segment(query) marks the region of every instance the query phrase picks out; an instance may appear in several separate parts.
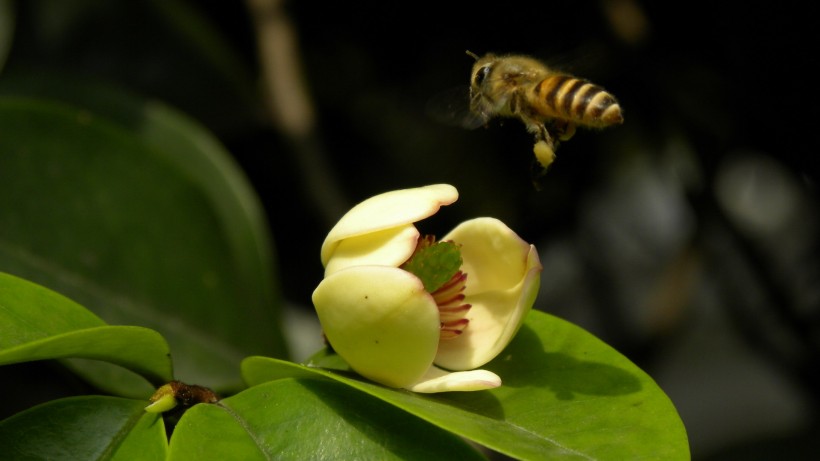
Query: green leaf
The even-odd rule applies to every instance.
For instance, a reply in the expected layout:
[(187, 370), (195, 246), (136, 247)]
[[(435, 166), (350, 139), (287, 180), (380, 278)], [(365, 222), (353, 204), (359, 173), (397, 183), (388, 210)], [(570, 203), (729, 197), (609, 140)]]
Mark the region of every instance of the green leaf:
[(169, 448), (169, 461), (195, 460), (257, 460), (280, 459), (307, 460), (336, 459), (420, 460), (483, 459), (460, 439), (391, 406), (336, 382), (327, 381), (283, 379), (258, 385), (213, 405), (198, 404), (187, 411), (176, 426)]
[(105, 322), (82, 306), (60, 294), (21, 278), (0, 272), (0, 332), (0, 349), (5, 349), (21, 344), (80, 329), (106, 326)]
[[(16, 42), (6, 68), (7, 74), (35, 80), (44, 74), (62, 78), (80, 75), (111, 82), (133, 89), (151, 98), (168, 102), (200, 120), (212, 129), (221, 133), (237, 133), (258, 122), (258, 110), (262, 105), (248, 60), (244, 59), (224, 32), (224, 23), (211, 21), (206, 10), (214, 10), (185, 0), (159, 0), (114, 3), (104, 0), (88, 0), (69, 2), (46, 0), (26, 0), (25, 8), (21, 8), (17, 34), (21, 39)], [(242, 5), (230, 3), (216, 10), (244, 14)]]
[(0, 273), (0, 365), (38, 360), (76, 357), (107, 361), (127, 368), (144, 376), (156, 385), (169, 381), (173, 376), (168, 345), (157, 332), (145, 328), (128, 326), (106, 326), (103, 321), (78, 304), (48, 289), (8, 274)]
[(74, 331), (23, 344), (7, 349), (0, 349), (0, 365), (5, 364), (37, 360), (74, 357), (101, 360), (120, 365), (130, 369), (144, 376), (156, 385), (172, 379), (172, 374), (168, 347), (161, 335), (147, 328), (126, 326), (107, 326)]
[(43, 404), (17, 414), (0, 422), (0, 444), (3, 448), (3, 459), (13, 459), (17, 461), (36, 460), (67, 460), (76, 461), (89, 460), (136, 461), (140, 460), (153, 461), (165, 459), (167, 451), (167, 443), (163, 419), (157, 414), (144, 412), (145, 401), (103, 396), (82, 396), (62, 399)]
[[(97, 95), (91, 111), (33, 99), (0, 98), (0, 210), (0, 270), (19, 275), (65, 294), (94, 311), (108, 323), (145, 326), (162, 333), (175, 353), (175, 375), (181, 380), (222, 390), (240, 388), (239, 365), (242, 357), (252, 354), (284, 356), (287, 352), (282, 337), (267, 228), (261, 207), (244, 177), (221, 146), (192, 121), (162, 105), (128, 97), (110, 89)], [(84, 377), (92, 380), (99, 370), (88, 370)], [(96, 114), (110, 115), (113, 121)]]
[[(320, 377), (337, 381), (369, 394), (445, 429), (512, 457), (527, 459), (588, 459), (605, 460), (644, 459), (689, 460), (688, 444), (684, 427), (672, 403), (652, 379), (618, 352), (579, 327), (544, 313), (533, 311), (512, 343), (493, 361), (483, 367), (498, 374), (504, 382), (502, 387), (488, 391), (434, 394), (417, 394), (376, 385), (345, 370), (328, 371), (317, 367), (338, 365), (339, 359), (329, 354), (325, 360), (319, 355), (308, 367), (261, 357), (250, 357), (243, 362), (243, 376), (250, 385), (285, 377)], [(351, 406), (346, 411), (356, 411)]]
[(409, 260), (400, 267), (405, 270), (417, 276), (422, 282), (426, 291), (431, 294), (449, 281), (459, 270), (462, 264), (462, 260), (459, 246), (452, 242), (438, 242), (431, 245), (418, 248)]

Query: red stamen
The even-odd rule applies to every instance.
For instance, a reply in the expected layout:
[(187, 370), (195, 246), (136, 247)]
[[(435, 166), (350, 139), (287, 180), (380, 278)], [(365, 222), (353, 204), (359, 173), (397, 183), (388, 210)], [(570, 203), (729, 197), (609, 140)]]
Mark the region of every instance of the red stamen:
[(462, 334), (469, 324), (469, 319), (466, 318), (467, 313), (470, 309), (471, 305), (463, 302), (465, 298), (463, 292), (466, 286), (466, 279), (467, 275), (459, 270), (452, 278), (438, 289), (431, 293), (439, 308), (441, 326), (440, 335), (440, 340), (452, 339), (457, 337)]

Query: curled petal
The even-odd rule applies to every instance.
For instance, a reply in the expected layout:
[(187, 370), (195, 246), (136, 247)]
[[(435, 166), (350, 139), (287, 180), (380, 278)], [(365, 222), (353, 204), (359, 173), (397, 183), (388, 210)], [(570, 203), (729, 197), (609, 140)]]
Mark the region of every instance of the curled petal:
[(326, 263), (325, 272), (325, 277), (347, 267), (370, 265), (381, 265), (397, 267), (411, 257), (418, 241), (419, 233), (413, 224), (408, 224), (355, 237), (348, 238), (338, 242), (330, 260)]
[(436, 213), (441, 206), (450, 204), (456, 201), (458, 197), (458, 192), (454, 187), (446, 184), (438, 184), (417, 188), (400, 190), (384, 193), (370, 198), (358, 204), (345, 214), (328, 234), (322, 246), (321, 253), (322, 265), (326, 265), (342, 240), (391, 228), (399, 227), (419, 221)]
[(460, 245), (463, 262), (461, 270), (468, 275), (467, 295), (481, 291), (505, 290), (518, 284), (526, 271), (528, 254), (530, 245), (498, 219), (485, 217), (464, 221), (440, 240), (445, 241), (452, 241)]
[(418, 381), (432, 364), (439, 340), (439, 316), (437, 306), (431, 295), (425, 291), (422, 282), (411, 274), (398, 268), (381, 266), (358, 266), (340, 270), (325, 278), (313, 293), (313, 301), (326, 337), (337, 353), (358, 373), (374, 381), (393, 387), (405, 387)]
[(471, 277), (465, 291), (465, 301), (472, 306), (468, 314), (469, 326), (458, 337), (441, 342), (435, 361), (436, 365), (453, 370), (469, 370), (482, 366), (497, 356), (514, 337), (534, 302), (540, 285), (540, 274), (542, 269), (536, 249), (522, 240), (500, 221), (490, 218), (479, 218), (461, 224), (445, 238), (461, 244), (464, 263), (461, 269)]
[(456, 372), (449, 372), (434, 366), (432, 366), (419, 381), (407, 387), (409, 390), (420, 393), (431, 393), (455, 391), (475, 391), (495, 388), (501, 386), (501, 380), (499, 376), (487, 370), (475, 370)]

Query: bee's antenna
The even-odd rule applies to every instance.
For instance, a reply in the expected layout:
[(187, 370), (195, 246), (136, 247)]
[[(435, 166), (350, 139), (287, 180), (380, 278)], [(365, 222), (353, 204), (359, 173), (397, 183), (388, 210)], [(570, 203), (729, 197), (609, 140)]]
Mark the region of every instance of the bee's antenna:
[(475, 59), (477, 61), (480, 59), (478, 55), (468, 50), (466, 50), (466, 54), (471, 57)]

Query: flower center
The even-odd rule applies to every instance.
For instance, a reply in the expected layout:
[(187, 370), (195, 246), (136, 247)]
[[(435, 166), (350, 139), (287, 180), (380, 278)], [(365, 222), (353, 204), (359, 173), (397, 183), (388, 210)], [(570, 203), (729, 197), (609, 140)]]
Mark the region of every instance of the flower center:
[(465, 317), (471, 306), (464, 302), (465, 297), (463, 293), (467, 275), (460, 270), (462, 263), (460, 251), (460, 246), (450, 241), (436, 242), (434, 236), (426, 235), (419, 239), (413, 255), (399, 267), (417, 276), (422, 282), (425, 288), (433, 297), (438, 307), (440, 316), (440, 340), (452, 339), (461, 335), (468, 325), (470, 320)]
[(451, 279), (432, 293), (431, 294), (437, 304), (439, 309), (441, 326), (440, 335), (440, 340), (446, 340), (455, 338), (462, 334), (469, 324), (469, 320), (465, 316), (472, 306), (464, 302), (465, 296), (463, 292), (466, 286), (466, 281), (467, 275), (460, 270), (453, 275)]

